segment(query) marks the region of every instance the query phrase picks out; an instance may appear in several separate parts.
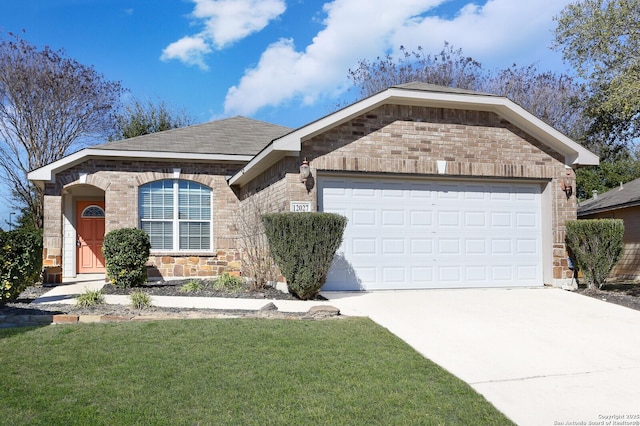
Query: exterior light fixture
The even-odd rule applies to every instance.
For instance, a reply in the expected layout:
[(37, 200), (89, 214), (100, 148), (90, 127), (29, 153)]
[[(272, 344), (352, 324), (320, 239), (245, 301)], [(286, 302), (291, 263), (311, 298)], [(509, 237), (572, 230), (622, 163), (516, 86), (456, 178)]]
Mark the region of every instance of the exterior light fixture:
[(573, 188), (570, 176), (570, 172), (568, 171), (567, 170), (566, 176), (560, 180), (560, 186), (561, 190), (565, 192), (567, 199), (570, 198), (573, 192)]
[(305, 157), (301, 165), (300, 166), (300, 181), (305, 184), (310, 175), (310, 167), (306, 157)]

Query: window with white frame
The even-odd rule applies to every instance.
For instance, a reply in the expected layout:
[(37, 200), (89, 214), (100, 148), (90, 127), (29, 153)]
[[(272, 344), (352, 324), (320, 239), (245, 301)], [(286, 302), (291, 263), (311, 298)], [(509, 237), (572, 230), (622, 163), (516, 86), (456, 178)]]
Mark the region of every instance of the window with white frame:
[(152, 250), (165, 251), (211, 251), (212, 228), (211, 223), (211, 188), (192, 181), (173, 179), (152, 182), (139, 187), (139, 205), (140, 227), (150, 235)]

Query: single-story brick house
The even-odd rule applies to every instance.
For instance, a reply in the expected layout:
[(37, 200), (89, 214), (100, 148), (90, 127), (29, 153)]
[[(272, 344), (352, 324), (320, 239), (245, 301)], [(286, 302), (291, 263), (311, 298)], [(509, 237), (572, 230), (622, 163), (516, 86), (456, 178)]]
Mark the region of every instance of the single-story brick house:
[[(292, 209), (339, 212), (349, 219), (343, 242), (329, 274), (324, 290), (338, 290), (562, 285), (570, 281), (571, 271), (567, 268), (564, 231), (566, 220), (576, 219), (576, 200), (571, 194), (575, 167), (598, 164), (597, 156), (504, 97), (419, 83), (397, 85), (294, 130), (242, 117), (236, 117), (87, 148), (30, 173), (28, 178), (45, 189), (44, 261), (46, 277), (49, 281), (104, 269), (99, 247), (104, 233), (120, 227), (141, 227), (149, 232), (153, 244), (149, 275), (168, 277), (208, 276), (239, 269), (240, 258), (234, 216), (255, 204), (267, 211), (288, 211)], [(310, 176), (302, 183), (300, 166), (307, 160), (310, 167)]]
[(580, 203), (577, 214), (579, 219), (613, 218), (623, 220), (625, 228), (624, 237), (624, 250), (621, 258), (611, 272), (610, 277), (614, 278), (640, 280), (640, 179), (637, 179), (601, 194), (594, 193), (594, 197)]

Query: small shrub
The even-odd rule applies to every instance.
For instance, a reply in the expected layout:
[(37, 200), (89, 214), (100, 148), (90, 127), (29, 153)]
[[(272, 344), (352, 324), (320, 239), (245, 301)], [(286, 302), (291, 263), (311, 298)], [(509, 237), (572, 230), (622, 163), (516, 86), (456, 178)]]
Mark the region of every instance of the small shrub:
[(17, 230), (8, 232), (0, 232), (0, 305), (16, 299), (22, 291), (37, 281), (42, 269), (42, 233), (39, 231), (30, 231)]
[(151, 297), (147, 294), (141, 290), (138, 289), (131, 292), (129, 296), (132, 302), (132, 307), (139, 310), (146, 309), (152, 306)]
[(215, 289), (224, 290), (231, 290), (235, 291), (240, 290), (243, 286), (243, 279), (237, 276), (233, 276), (226, 272), (219, 277), (215, 280), (213, 286)]
[(608, 275), (619, 260), (622, 254), (624, 229), (623, 221), (619, 219), (591, 219), (585, 220), (567, 221), (566, 226), (566, 235), (567, 243), (573, 255), (576, 267), (581, 270), (589, 288), (596, 289), (602, 288)]
[(305, 300), (315, 297), (326, 280), (326, 276), (336, 251), (340, 246), (347, 220), (344, 216), (330, 213), (274, 213), (264, 215), (263, 220), (272, 255), (287, 281), (288, 290), (301, 299)]
[(147, 280), (146, 263), (149, 257), (151, 244), (148, 234), (144, 230), (133, 228), (122, 228), (110, 232), (105, 235), (103, 246), (103, 252), (106, 264), (106, 268), (107, 274), (112, 283), (116, 286), (124, 288), (143, 285)]
[(238, 240), (242, 255), (241, 258), (241, 266), (243, 276), (247, 277), (252, 291), (257, 291), (265, 289), (278, 279), (279, 272), (270, 252), (269, 245), (264, 230), (264, 226), (262, 222), (262, 209), (253, 196), (250, 200), (244, 201), (238, 215), (235, 217), (234, 224), (238, 232), (239, 240)]
[(202, 290), (205, 286), (203, 282), (198, 280), (191, 280), (180, 287), (179, 292), (185, 293), (189, 293), (198, 291)]
[(102, 290), (93, 290), (85, 289), (85, 292), (79, 295), (76, 299), (76, 305), (83, 307), (89, 307), (99, 305), (104, 303), (104, 296)]

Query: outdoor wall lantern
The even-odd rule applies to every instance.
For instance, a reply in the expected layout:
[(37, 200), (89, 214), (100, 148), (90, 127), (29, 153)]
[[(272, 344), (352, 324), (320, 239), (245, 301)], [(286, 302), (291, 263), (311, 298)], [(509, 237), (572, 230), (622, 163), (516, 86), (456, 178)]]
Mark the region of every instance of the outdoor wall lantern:
[(302, 183), (306, 185), (307, 179), (309, 178), (310, 174), (310, 167), (306, 157), (305, 157), (301, 165), (300, 166), (300, 180)]
[(565, 192), (567, 198), (568, 200), (571, 196), (573, 192), (573, 188), (570, 176), (570, 172), (568, 170), (564, 178), (561, 178), (560, 182), (560, 186), (561, 190)]

